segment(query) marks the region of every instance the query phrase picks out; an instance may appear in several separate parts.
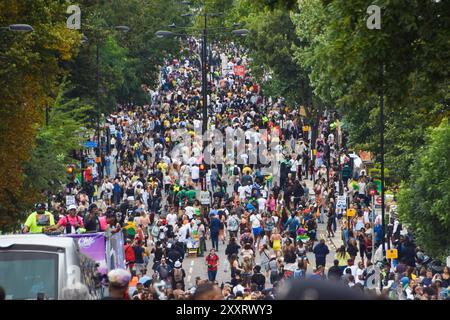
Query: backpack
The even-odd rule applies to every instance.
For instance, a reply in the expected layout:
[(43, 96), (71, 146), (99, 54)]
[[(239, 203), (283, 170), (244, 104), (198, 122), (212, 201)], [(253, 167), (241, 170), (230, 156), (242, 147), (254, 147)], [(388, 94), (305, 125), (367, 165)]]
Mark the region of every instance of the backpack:
[(235, 176), (239, 175), (239, 169), (236, 165), (233, 170), (233, 175), (235, 175)]
[(294, 271), (293, 277), (296, 279), (303, 278), (304, 276), (304, 270), (302, 269), (298, 269)]
[(166, 279), (168, 277), (169, 273), (168, 269), (167, 268), (167, 267), (160, 266), (159, 269), (160, 280), (161, 279)]
[(237, 230), (238, 228), (239, 221), (238, 221), (234, 216), (230, 218), (228, 228), (231, 230)]
[(175, 282), (181, 282), (183, 280), (183, 276), (182, 269), (180, 268), (175, 268), (174, 271), (174, 278)]

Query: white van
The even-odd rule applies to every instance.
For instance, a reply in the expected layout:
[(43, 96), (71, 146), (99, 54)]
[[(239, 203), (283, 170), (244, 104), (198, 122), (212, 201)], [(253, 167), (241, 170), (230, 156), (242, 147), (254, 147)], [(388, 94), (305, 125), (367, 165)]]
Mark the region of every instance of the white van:
[(0, 236), (0, 285), (5, 291), (6, 299), (61, 299), (63, 289), (75, 282), (80, 282), (88, 286), (92, 298), (99, 298), (98, 287), (99, 279), (97, 275), (95, 262), (80, 252), (77, 241), (68, 237), (54, 237), (41, 234), (17, 234)]

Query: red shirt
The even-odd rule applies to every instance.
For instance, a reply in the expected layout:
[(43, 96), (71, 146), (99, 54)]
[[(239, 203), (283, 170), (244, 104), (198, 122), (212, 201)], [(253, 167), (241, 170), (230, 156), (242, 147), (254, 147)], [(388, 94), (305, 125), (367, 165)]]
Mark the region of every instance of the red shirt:
[(206, 260), (208, 264), (208, 271), (217, 271), (218, 269), (218, 262), (219, 258), (215, 253), (213, 256), (209, 255), (206, 258)]

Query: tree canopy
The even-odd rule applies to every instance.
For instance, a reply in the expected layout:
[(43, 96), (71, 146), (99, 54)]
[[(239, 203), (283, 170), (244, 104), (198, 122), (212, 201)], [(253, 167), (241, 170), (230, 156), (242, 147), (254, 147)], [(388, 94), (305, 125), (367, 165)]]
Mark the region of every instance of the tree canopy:
[(448, 156), (450, 153), (450, 123), (446, 117), (438, 127), (433, 128), (428, 131), (426, 135), (426, 144), (418, 152), (418, 158), (411, 169), (411, 179), (402, 186), (399, 198), (399, 212), (401, 219), (413, 229), (418, 240), (425, 250), (436, 257), (444, 258), (450, 255), (450, 215), (449, 209), (450, 205), (450, 160)]

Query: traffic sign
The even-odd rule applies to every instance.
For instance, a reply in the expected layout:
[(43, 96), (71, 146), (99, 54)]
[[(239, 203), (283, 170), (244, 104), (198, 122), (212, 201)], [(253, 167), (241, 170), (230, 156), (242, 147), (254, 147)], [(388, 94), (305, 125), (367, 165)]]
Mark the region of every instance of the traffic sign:
[(380, 196), (376, 197), (376, 203), (379, 205), (383, 204), (382, 203), (382, 198), (383, 197)]
[(396, 249), (389, 249), (386, 251), (386, 255), (387, 259), (397, 259), (398, 257), (398, 250)]
[(353, 209), (348, 209), (347, 212), (347, 216), (350, 217), (354, 217), (356, 214), (356, 210), (352, 208)]
[(210, 197), (210, 193), (207, 191), (201, 191), (200, 194), (200, 203), (203, 205), (210, 205), (211, 201)]
[(96, 141), (85, 141), (83, 145), (87, 148), (96, 148), (98, 144), (97, 143)]

